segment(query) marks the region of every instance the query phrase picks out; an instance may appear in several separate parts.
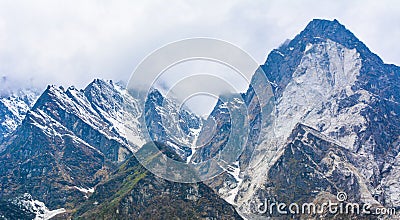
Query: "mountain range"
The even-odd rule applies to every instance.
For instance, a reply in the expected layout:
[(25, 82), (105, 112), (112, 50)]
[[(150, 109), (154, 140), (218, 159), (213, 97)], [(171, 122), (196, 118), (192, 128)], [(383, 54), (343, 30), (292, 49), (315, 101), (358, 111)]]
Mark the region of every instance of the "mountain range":
[[(277, 213), (260, 213), (257, 205), (266, 200), (284, 203), (314, 203), (320, 205), (329, 199), (338, 202), (338, 193), (346, 193), (346, 203), (370, 204), (372, 212), (384, 208), (398, 211), (400, 207), (400, 67), (385, 63), (353, 34), (337, 21), (314, 19), (294, 39), (285, 41), (280, 47), (271, 51), (260, 72), (255, 72), (248, 90), (242, 94), (231, 94), (219, 100), (208, 118), (204, 119), (163, 96), (156, 88), (145, 95), (134, 96), (119, 83), (97, 79), (83, 89), (49, 86), (41, 93), (26, 90), (2, 96), (0, 100), (0, 209), (0, 219), (67, 219), (171, 219), (258, 219), (268, 217), (288, 219), (363, 219), (399, 218), (399, 214), (381, 215), (330, 214), (326, 211), (316, 214), (281, 215)], [(228, 143), (233, 125), (231, 108), (239, 107), (242, 103), (237, 100), (240, 95), (248, 109), (246, 117), (251, 129), (244, 137), (247, 141), (239, 157), (221, 174), (204, 182), (192, 183), (179, 183), (166, 180), (148, 171), (134, 156), (143, 146), (154, 145), (170, 158), (186, 163), (200, 163), (218, 155)], [(194, 151), (191, 146), (204, 146)], [(262, 89), (271, 86), (273, 91)], [(255, 94), (256, 88), (263, 93)], [(155, 158), (146, 158), (150, 163)], [(147, 135), (154, 141), (149, 143)], [(273, 97), (266, 100), (261, 97)]]

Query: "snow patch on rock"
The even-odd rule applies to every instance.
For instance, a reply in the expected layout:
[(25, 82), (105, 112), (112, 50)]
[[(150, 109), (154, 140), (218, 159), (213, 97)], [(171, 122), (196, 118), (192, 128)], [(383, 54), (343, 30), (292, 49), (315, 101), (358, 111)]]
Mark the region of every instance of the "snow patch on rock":
[(67, 211), (63, 208), (53, 210), (49, 210), (43, 202), (36, 200), (35, 201), (29, 193), (25, 193), (24, 195), (13, 200), (12, 203), (18, 206), (22, 209), (26, 210), (36, 215), (34, 219), (35, 220), (46, 220), (50, 219), (59, 214), (66, 212)]

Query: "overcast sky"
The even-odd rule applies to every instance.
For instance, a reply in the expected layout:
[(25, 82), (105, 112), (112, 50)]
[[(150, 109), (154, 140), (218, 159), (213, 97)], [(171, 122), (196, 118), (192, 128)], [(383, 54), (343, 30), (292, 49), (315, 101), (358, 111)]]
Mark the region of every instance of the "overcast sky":
[(152, 51), (170, 42), (192, 37), (211, 37), (228, 41), (247, 51), (260, 64), (264, 62), (268, 53), (287, 39), (295, 36), (314, 18), (337, 19), (349, 29), (374, 52), (378, 54), (387, 63), (400, 64), (400, 7), (397, 1), (285, 1), (281, 0), (273, 1), (183, 1), (60, 1), (47, 0), (43, 1), (0, 1), (0, 77), (0, 88), (12, 87), (36, 86), (43, 87), (48, 84), (83, 87), (95, 78), (101, 78), (126, 81), (138, 63)]

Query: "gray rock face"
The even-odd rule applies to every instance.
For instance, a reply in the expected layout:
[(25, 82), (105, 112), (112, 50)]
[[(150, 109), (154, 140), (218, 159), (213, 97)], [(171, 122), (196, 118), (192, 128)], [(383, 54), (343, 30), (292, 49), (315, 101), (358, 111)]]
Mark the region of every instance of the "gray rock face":
[(8, 219), (50, 219), (58, 215), (65, 213), (65, 209), (50, 210), (43, 204), (45, 203), (33, 199), (31, 195), (27, 193), (23, 194), (23, 195), (11, 200), (0, 200), (0, 218), (7, 220)]
[[(74, 215), (75, 217), (85, 219), (99, 218), (104, 219), (172, 219), (176, 218), (201, 219), (241, 219), (233, 206), (227, 203), (222, 199), (210, 188), (203, 183), (199, 183), (187, 184), (168, 181), (158, 177), (145, 169), (134, 157), (129, 159), (113, 173), (108, 181), (98, 185), (93, 195), (78, 209)], [(173, 151), (169, 151), (172, 157), (177, 157), (179, 161), (184, 161)], [(159, 148), (169, 148), (169, 146), (160, 143), (156, 143)]]
[(33, 105), (36, 100), (39, 96), (39, 94), (36, 90), (32, 89), (24, 89), (26, 90), (21, 90), (7, 94), (0, 95), (0, 144), (3, 139), (16, 129), (17, 126), (20, 125), (25, 116), (27, 112)]
[[(31, 194), (33, 198), (43, 202), (51, 209), (72, 209), (84, 201), (93, 191), (95, 186), (102, 182), (107, 180), (113, 171), (145, 143), (145, 135), (140, 121), (143, 115), (140, 103), (145, 101), (133, 97), (119, 85), (109, 81), (105, 81), (96, 79), (83, 90), (79, 90), (73, 87), (66, 89), (62, 87), (49, 86), (27, 112), (25, 117), (18, 128), (6, 138), (2, 144), (3, 150), (0, 154), (0, 197), (12, 199), (27, 193)], [(150, 136), (157, 140), (165, 142), (175, 151), (185, 158), (190, 152), (189, 146), (182, 145), (189, 141), (195, 130), (199, 130), (201, 123), (198, 117), (184, 109), (179, 110), (173, 101), (165, 100), (166, 105), (159, 104), (159, 99), (164, 100), (160, 93), (152, 92), (146, 100), (149, 107), (144, 112), (148, 115), (150, 131)], [(170, 113), (180, 112), (177, 117), (163, 123), (162, 119)], [(176, 141), (176, 134), (183, 139)], [(154, 94), (160, 96), (154, 99)], [(152, 125), (162, 125), (156, 128)], [(171, 129), (173, 124), (176, 129)]]
[[(272, 202), (290, 204), (294, 202), (301, 205), (307, 203), (314, 203), (321, 211), (321, 204), (330, 200), (333, 202), (338, 202), (336, 195), (344, 192), (348, 196), (344, 203), (356, 203), (361, 205), (367, 203), (371, 205), (371, 210), (382, 206), (378, 201), (373, 198), (368, 189), (368, 182), (355, 166), (367, 158), (355, 154), (347, 149), (340, 146), (316, 130), (302, 124), (298, 124), (293, 130), (292, 133), (284, 145), (282, 154), (269, 169), (267, 175), (267, 180), (263, 183), (262, 188), (257, 189), (252, 201), (241, 208), (246, 208), (245, 212), (251, 218), (258, 215), (262, 215), (280, 217), (276, 210), (272, 210), (272, 213), (259, 213), (259, 208), (253, 204), (258, 204), (263, 202), (267, 199)], [(341, 218), (360, 218), (371, 219), (371, 216), (361, 215), (354, 215), (354, 213), (341, 213)], [(339, 213), (335, 214), (327, 213), (317, 213), (314, 217), (330, 219), (338, 218)], [(300, 213), (292, 216), (299, 217)]]
[[(131, 150), (138, 146), (128, 144), (117, 128), (128, 116), (134, 118), (134, 113), (122, 110), (134, 107), (134, 101), (120, 93), (116, 86), (109, 82), (96, 80), (85, 89), (81, 91), (72, 87), (65, 90), (50, 85), (39, 98), (16, 131), (4, 141), (4, 151), (0, 154), (1, 168), (0, 194), (5, 198), (18, 196), (28, 192), (36, 199), (42, 201), (51, 208), (70, 208), (84, 199), (85, 194), (78, 190), (91, 188), (107, 177), (108, 173), (119, 163), (132, 154)], [(97, 95), (102, 98), (99, 102), (90, 95)], [(103, 86), (97, 93), (92, 93), (93, 89)], [(120, 114), (112, 114), (116, 110)]]
[[(257, 121), (258, 111), (250, 111), (250, 117), (256, 131), (261, 123), (263, 128), (260, 132), (260, 139), (249, 144), (241, 157), (238, 190), (227, 189), (221, 190), (221, 185), (230, 186), (219, 179), (208, 183), (221, 192), (221, 196), (232, 202), (232, 194), (225, 191), (238, 192), (233, 202), (246, 213), (245, 205), (250, 201), (264, 196), (273, 197), (279, 194), (269, 194), (267, 189), (271, 183), (273, 176), (285, 176), (292, 181), (286, 182), (282, 181), (279, 187), (293, 193), (301, 191), (307, 199), (315, 198), (315, 193), (326, 192), (327, 182), (301, 177), (302, 173), (283, 174), (290, 171), (282, 163), (293, 158), (297, 165), (296, 154), (288, 154), (287, 141), (295, 131), (298, 123), (306, 125), (325, 137), (326, 141), (346, 149), (345, 155), (354, 155), (344, 162), (352, 165), (360, 178), (355, 178), (346, 185), (347, 188), (355, 187), (358, 196), (362, 195), (370, 202), (389, 207), (398, 207), (398, 185), (394, 179), (398, 179), (398, 161), (400, 129), (399, 104), (398, 100), (400, 76), (400, 67), (386, 64), (374, 54), (348, 30), (337, 21), (313, 20), (303, 31), (292, 40), (271, 52), (262, 68), (274, 89), (275, 107), (272, 118), (262, 121)], [(250, 89), (244, 96), (247, 103), (257, 103)], [(224, 122), (224, 117), (214, 116), (214, 120)], [(316, 161), (318, 154), (311, 154), (310, 158)], [(231, 181), (233, 176), (228, 174), (226, 181)], [(339, 175), (331, 180), (345, 178)], [(253, 86), (257, 84), (257, 80), (253, 79)], [(315, 189), (319, 184), (321, 188)], [(316, 191), (313, 195), (312, 190)]]
[(180, 108), (173, 100), (166, 99), (158, 90), (152, 90), (148, 95), (145, 102), (144, 118), (147, 129), (143, 132), (147, 132), (151, 139), (151, 140), (167, 144), (174, 149), (179, 156), (185, 160), (190, 159), (193, 154), (191, 147), (195, 146), (195, 144), (203, 123), (202, 119), (184, 108)]

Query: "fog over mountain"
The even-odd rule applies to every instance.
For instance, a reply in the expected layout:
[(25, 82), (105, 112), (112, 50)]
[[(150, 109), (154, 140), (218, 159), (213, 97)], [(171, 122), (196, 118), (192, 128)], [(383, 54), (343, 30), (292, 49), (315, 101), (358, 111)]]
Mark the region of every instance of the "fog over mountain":
[[(159, 2), (133, 2), (129, 1), (113, 2), (86, 1), (86, 3), (71, 1), (60, 4), (48, 0), (33, 3), (25, 2), (0, 2), (0, 77), (7, 77), (13, 86), (20, 87), (34, 86), (43, 91), (48, 84), (53, 84), (83, 88), (95, 78), (100, 78), (127, 81), (135, 67), (151, 52), (170, 42), (191, 37), (208, 37), (226, 40), (238, 46), (251, 54), (258, 63), (263, 63), (268, 52), (277, 47), (286, 39), (292, 39), (306, 23), (314, 18), (338, 19), (359, 36), (371, 49), (379, 54), (386, 63), (399, 64), (400, 51), (395, 43), (400, 37), (400, 30), (391, 24), (400, 20), (399, 5), (395, 0), (375, 1), (324, 1), (308, 0), (304, 2), (280, 1), (263, 1), (259, 0), (250, 2), (238, 1), (221, 2), (207, 1), (192, 3), (179, 1)], [(0, 90), (5, 86), (0, 79)]]

